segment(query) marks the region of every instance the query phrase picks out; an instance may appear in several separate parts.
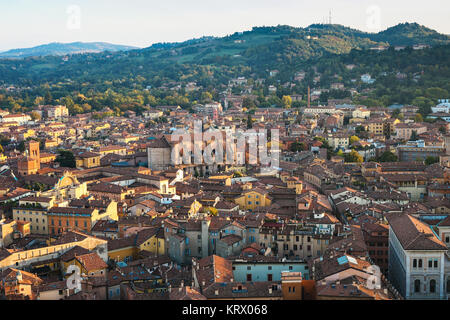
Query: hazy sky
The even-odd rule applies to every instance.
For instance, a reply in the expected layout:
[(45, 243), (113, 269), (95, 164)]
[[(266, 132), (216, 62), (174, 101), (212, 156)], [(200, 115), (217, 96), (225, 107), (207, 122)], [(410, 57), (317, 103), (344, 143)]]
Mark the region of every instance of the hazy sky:
[(332, 23), (338, 23), (365, 31), (376, 32), (401, 22), (417, 22), (443, 33), (450, 34), (450, 0), (444, 0), (290, 0), (124, 0), (0, 0), (0, 51), (16, 48), (30, 47), (51, 42), (98, 41), (145, 47), (157, 42), (170, 42), (181, 41), (206, 35), (221, 36), (247, 30), (254, 26), (271, 26), (281, 24), (304, 27), (312, 23), (322, 23), (332, 10)]

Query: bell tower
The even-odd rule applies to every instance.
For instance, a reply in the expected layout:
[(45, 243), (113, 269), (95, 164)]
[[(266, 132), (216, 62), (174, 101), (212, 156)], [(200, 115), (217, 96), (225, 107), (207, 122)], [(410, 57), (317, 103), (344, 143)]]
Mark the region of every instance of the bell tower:
[(29, 156), (34, 159), (38, 160), (39, 164), (40, 162), (40, 143), (37, 141), (30, 141), (29, 144), (28, 148), (29, 152)]

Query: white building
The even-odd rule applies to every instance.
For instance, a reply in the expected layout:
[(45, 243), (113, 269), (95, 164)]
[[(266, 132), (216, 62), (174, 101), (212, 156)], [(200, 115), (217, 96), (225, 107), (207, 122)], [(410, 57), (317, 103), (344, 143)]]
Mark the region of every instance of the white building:
[(29, 115), (23, 114), (10, 114), (6, 115), (1, 118), (1, 122), (6, 123), (15, 122), (19, 125), (21, 125), (25, 124), (29, 121), (31, 121), (31, 117)]
[(405, 299), (447, 299), (448, 285), (448, 272), (446, 275), (445, 268), (446, 264), (448, 265), (447, 247), (435, 232), (425, 223), (409, 215), (400, 213), (388, 215), (388, 221), (390, 226), (389, 233), (389, 279), (396, 288)]
[(440, 103), (434, 107), (430, 108), (432, 109), (432, 113), (450, 113), (450, 100), (448, 99), (442, 99), (437, 101)]

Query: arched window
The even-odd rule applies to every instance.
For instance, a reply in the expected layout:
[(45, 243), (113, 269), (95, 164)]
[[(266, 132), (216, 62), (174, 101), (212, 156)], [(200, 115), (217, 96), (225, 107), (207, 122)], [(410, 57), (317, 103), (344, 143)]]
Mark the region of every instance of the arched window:
[(422, 259), (419, 259), (418, 263), (419, 262), (418, 264), (419, 268), (422, 268)]
[(430, 293), (435, 293), (436, 291), (436, 280), (432, 279), (431, 281), (430, 279)]
[(421, 281), (418, 279), (417, 278), (414, 282), (414, 291), (415, 293), (419, 293), (420, 291), (420, 287)]

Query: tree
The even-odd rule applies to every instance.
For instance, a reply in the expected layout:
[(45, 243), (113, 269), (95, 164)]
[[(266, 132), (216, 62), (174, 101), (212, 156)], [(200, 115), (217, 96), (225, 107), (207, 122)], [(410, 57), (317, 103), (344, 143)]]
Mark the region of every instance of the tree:
[(74, 155), (71, 151), (60, 150), (59, 153), (59, 154), (54, 161), (59, 163), (61, 167), (65, 167), (74, 168), (76, 167), (76, 163)]
[(306, 150), (306, 145), (302, 142), (303, 143), (297, 142), (293, 142), (290, 147), (290, 151), (295, 152), (302, 151)]
[(44, 100), (45, 104), (49, 105), (50, 104), (53, 102), (53, 98), (50, 92), (51, 91), (47, 91), (45, 94)]
[(414, 120), (417, 124), (419, 122), (423, 122), (423, 116), (419, 113), (418, 112), (415, 116)]
[(411, 136), (409, 140), (410, 141), (417, 141), (418, 139), (417, 131), (415, 130), (413, 130), (411, 134)]
[(385, 151), (378, 159), (379, 162), (397, 162), (398, 160), (398, 156), (393, 153), (389, 151)]
[(246, 96), (243, 100), (242, 107), (247, 109), (251, 109), (256, 108), (256, 104), (255, 103), (251, 98), (247, 97)]
[(253, 122), (252, 118), (250, 114), (248, 114), (247, 123), (247, 129), (251, 129), (252, 127)]
[(353, 150), (351, 152), (345, 155), (345, 161), (348, 162), (354, 162), (361, 163), (365, 160), (363, 158), (357, 151)]
[(213, 98), (213, 97), (211, 93), (207, 91), (203, 92), (201, 96), (201, 100), (204, 102), (211, 102)]
[(365, 127), (363, 126), (358, 126), (355, 128), (355, 132), (358, 134), (362, 132), (365, 132)]
[(40, 121), (41, 119), (41, 115), (36, 111), (32, 111), (30, 115), (31, 119), (34, 121)]
[(400, 109), (398, 108), (397, 108), (393, 110), (392, 113), (392, 118), (398, 118), (400, 113)]
[(351, 136), (349, 140), (350, 144), (351, 145), (352, 145), (356, 142), (360, 140), (359, 137), (355, 136)]
[(425, 160), (425, 164), (428, 166), (439, 162), (439, 157), (428, 156)]
[(292, 102), (292, 98), (290, 96), (286, 96), (286, 95), (282, 97), (282, 103), (285, 108), (291, 108)]
[(26, 148), (25, 143), (25, 141), (22, 141), (18, 144), (17, 149), (18, 150), (21, 152), (24, 152)]

